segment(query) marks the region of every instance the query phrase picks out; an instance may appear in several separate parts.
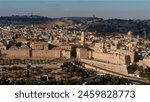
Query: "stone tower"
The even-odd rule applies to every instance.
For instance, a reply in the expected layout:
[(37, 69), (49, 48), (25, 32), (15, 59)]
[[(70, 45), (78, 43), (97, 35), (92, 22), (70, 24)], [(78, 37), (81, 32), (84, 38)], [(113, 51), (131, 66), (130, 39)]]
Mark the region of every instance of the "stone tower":
[(82, 31), (81, 36), (81, 42), (80, 40), (82, 46), (83, 44), (84, 46), (85, 38), (85, 33), (86, 32)]

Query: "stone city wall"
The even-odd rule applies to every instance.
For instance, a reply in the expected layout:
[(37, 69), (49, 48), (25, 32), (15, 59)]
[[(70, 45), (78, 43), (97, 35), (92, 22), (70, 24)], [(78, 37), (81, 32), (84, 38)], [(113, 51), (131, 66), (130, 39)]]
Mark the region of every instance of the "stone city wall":
[(81, 48), (77, 48), (76, 52), (77, 50), (77, 58), (82, 59), (88, 59), (89, 58), (89, 54), (87, 49)]
[(61, 56), (61, 51), (59, 50), (32, 50), (32, 56), (30, 57), (37, 58), (35, 57), (40, 58), (50, 58), (48, 57), (53, 58), (60, 58)]
[(144, 59), (143, 60), (143, 65), (150, 67), (150, 58), (146, 58)]
[(1, 50), (1, 56), (4, 58), (15, 58), (13, 59), (18, 58), (29, 58), (30, 56), (30, 50), (28, 49), (19, 49), (15, 50), (11, 49), (12, 50)]
[(86, 67), (88, 68), (97, 70), (100, 69), (108, 70), (108, 71), (122, 74), (127, 75), (128, 75), (128, 72), (126, 66), (112, 64), (110, 63), (98, 62), (100, 61), (86, 60), (82, 59), (81, 62), (88, 63), (91, 67), (91, 68), (87, 66)]
[(106, 53), (108, 54), (104, 53), (101, 53), (93, 52), (92, 55), (93, 58), (98, 60), (103, 61), (108, 63), (121, 64), (121, 65), (126, 64), (125, 57), (126, 56), (122, 56), (110, 54)]
[[(14, 49), (16, 50), (11, 49), (9, 50), (1, 50), (1, 54), (0, 52), (2, 58), (10, 58), (15, 59), (15, 58), (19, 59), (26, 58), (58, 58), (62, 57), (62, 52), (59, 50), (37, 50), (23, 49)], [(69, 51), (68, 53), (66, 52), (65, 51), (64, 55), (66, 58), (70, 58)]]
[(71, 51), (67, 51), (63, 50), (62, 52), (62, 56), (68, 59), (72, 58), (71, 57)]

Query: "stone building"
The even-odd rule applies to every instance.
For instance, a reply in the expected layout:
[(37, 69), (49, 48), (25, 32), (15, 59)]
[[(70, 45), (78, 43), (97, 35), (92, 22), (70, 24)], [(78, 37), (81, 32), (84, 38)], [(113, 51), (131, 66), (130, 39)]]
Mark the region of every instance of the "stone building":
[(89, 53), (88, 49), (84, 48), (77, 48), (76, 50), (77, 54), (77, 58), (82, 59), (88, 59), (89, 57)]
[(30, 46), (32, 49), (33, 50), (48, 50), (48, 43), (44, 42), (32, 42)]
[(115, 43), (114, 46), (111, 42), (110, 47), (107, 47), (107, 44), (103, 42), (100, 43), (95, 43), (95, 45), (92, 51), (85, 48), (77, 48), (77, 58), (82, 59), (90, 59), (92, 58), (103, 62), (116, 64), (121, 65), (129, 65), (130, 63), (134, 63), (135, 61), (135, 52), (129, 48), (127, 49), (129, 50), (124, 50), (120, 49), (120, 47), (118, 43)]

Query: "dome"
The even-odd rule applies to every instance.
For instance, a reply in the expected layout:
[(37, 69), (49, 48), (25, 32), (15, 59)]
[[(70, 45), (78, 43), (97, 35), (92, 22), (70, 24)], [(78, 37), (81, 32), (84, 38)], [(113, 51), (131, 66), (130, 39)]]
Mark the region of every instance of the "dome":
[(132, 31), (128, 31), (128, 33), (126, 33), (130, 36), (134, 34), (133, 33)]

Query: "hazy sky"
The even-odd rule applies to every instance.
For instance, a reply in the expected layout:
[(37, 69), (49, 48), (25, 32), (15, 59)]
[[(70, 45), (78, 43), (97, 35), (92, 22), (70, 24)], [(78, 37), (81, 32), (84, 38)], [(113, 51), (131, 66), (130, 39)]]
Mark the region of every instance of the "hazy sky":
[(90, 17), (94, 15), (97, 17), (108, 18), (112, 18), (139, 19), (150, 19), (150, 0), (0, 0), (0, 16), (17, 15), (29, 15), (32, 13), (31, 12), (36, 15), (46, 16), (51, 17), (74, 17), (72, 16), (80, 17), (84, 16), (85, 17)]

